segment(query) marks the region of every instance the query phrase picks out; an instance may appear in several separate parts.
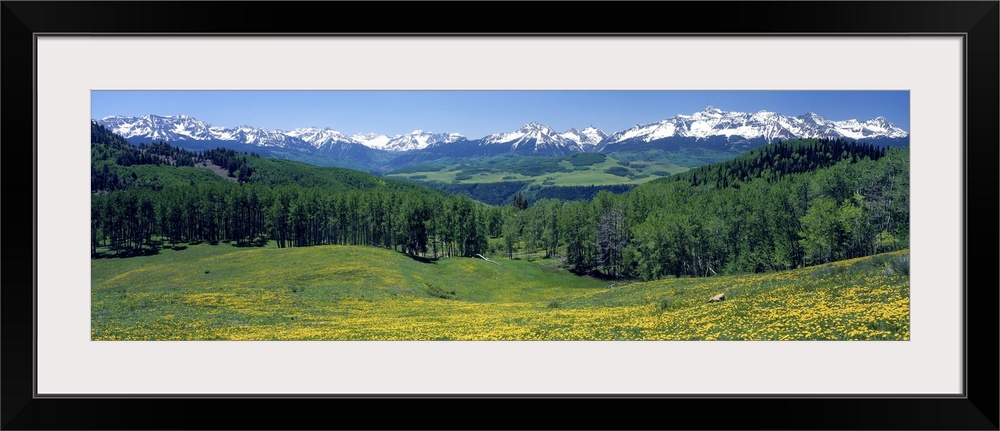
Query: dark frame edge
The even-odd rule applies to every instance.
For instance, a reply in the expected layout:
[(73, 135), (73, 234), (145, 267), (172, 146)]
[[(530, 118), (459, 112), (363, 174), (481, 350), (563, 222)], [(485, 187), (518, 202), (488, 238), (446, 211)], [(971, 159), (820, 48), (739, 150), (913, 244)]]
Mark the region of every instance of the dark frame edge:
[[(33, 162), (30, 176), (24, 174), (24, 170), (13, 166), (12, 159), (35, 160), (34, 152), (37, 147), (34, 142), (34, 38), (29, 27), (11, 12), (7, 4), (3, 4), (0, 8), (1, 41), (3, 81), (0, 92), (3, 96), (0, 111), (2, 137), (7, 143), (7, 169), (3, 171), (0, 189), (9, 204), (16, 202), (21, 205), (30, 200), (32, 207), (31, 211), (21, 211), (17, 214), (8, 213), (6, 218), (8, 228), (16, 223), (23, 228), (15, 231), (26, 236), (30, 233), (23, 226), (31, 224), (35, 233), (35, 166)], [(7, 429), (19, 414), (32, 408), (33, 401), (30, 396), (34, 393), (34, 285), (34, 270), (30, 275), (10, 270), (12, 268), (34, 268), (36, 243), (34, 235), (14, 241), (10, 235), (13, 230), (7, 229), (7, 240), (3, 246), (3, 263), (9, 269), (0, 275), (3, 284), (9, 288), (0, 291), (4, 310), (0, 315), (0, 337), (3, 341), (4, 356), (0, 368), (3, 395), (0, 410), (0, 426)], [(22, 244), (31, 241), (33, 254), (26, 255), (11, 244), (16, 242)], [(31, 291), (12, 292), (16, 287), (30, 285)], [(23, 125), (32, 125), (30, 130)]]
[[(966, 79), (964, 91), (966, 115), (966, 138), (964, 158), (966, 176), (964, 180), (965, 225), (963, 229), (965, 302), (966, 336), (963, 345), (966, 351), (966, 365), (964, 373), (966, 401), (995, 429), (1000, 425), (1000, 393), (997, 386), (1000, 357), (996, 343), (987, 346), (971, 344), (971, 340), (1000, 340), (996, 308), (985, 314), (985, 304), (999, 304), (1000, 300), (997, 289), (975, 289), (975, 301), (984, 301), (979, 307), (978, 321), (969, 319), (969, 309), (976, 304), (972, 302), (974, 286), (998, 286), (996, 270), (989, 277), (984, 274), (986, 268), (995, 268), (999, 258), (996, 245), (1000, 239), (996, 222), (1000, 209), (1000, 195), (997, 188), (1000, 149), (996, 143), (998, 130), (996, 120), (1000, 115), (1000, 60), (997, 55), (1000, 50), (1000, 3), (992, 2), (992, 6), (968, 29), (965, 55)], [(977, 237), (990, 240), (987, 247), (975, 247), (970, 239), (971, 220), (985, 217), (990, 223), (975, 223)], [(974, 271), (980, 278), (973, 278), (970, 270)], [(969, 189), (972, 184), (976, 185), (975, 192)], [(992, 147), (980, 143), (993, 143)], [(985, 189), (984, 184), (993, 185)]]
[[(348, 412), (359, 406), (384, 407), (388, 400), (405, 400), (387, 417), (338, 420), (332, 427), (366, 429), (416, 429), (425, 424), (406, 420), (441, 408), (441, 399), (449, 399), (448, 408), (468, 408), (471, 413), (493, 412), (515, 404), (522, 411), (496, 419), (484, 428), (523, 428), (524, 421), (516, 417), (534, 412), (549, 416), (553, 425), (559, 424), (561, 417), (553, 417), (548, 397), (528, 397), (529, 403), (506, 397), (491, 397), (491, 407), (468, 401), (481, 397), (445, 396), (441, 397), (303, 398), (264, 399), (235, 397), (210, 399), (170, 397), (133, 398), (119, 397), (80, 399), (35, 396), (33, 310), (22, 309), (35, 296), (11, 289), (34, 281), (35, 271), (29, 277), (10, 270), (0, 276), (7, 286), (2, 293), (3, 312), (0, 316), (4, 353), (2, 365), (3, 406), (0, 410), (0, 426), (5, 429), (223, 429), (227, 428), (276, 429), (312, 427), (281, 414), (266, 418), (250, 416), (240, 421), (219, 413), (237, 403), (241, 411), (287, 410), (305, 412), (332, 408)], [(998, 429), (1000, 418), (997, 388), (998, 341), (995, 288), (975, 291), (975, 302), (965, 304), (981, 320), (966, 323), (965, 397), (935, 399), (826, 399), (772, 398), (680, 399), (658, 400), (642, 397), (579, 398), (577, 406), (612, 410), (637, 402), (679, 414), (707, 411), (706, 404), (743, 418), (705, 417), (702, 422), (683, 423), (682, 428), (787, 429), (831, 428), (842, 429)], [(996, 143), (1000, 68), (997, 57), (1000, 22), (1000, 4), (993, 2), (962, 2), (950, 24), (963, 23), (946, 31), (966, 33), (966, 132), (964, 200), (965, 208), (965, 285), (997, 286), (997, 273), (984, 274), (987, 268), (992, 271), (998, 261), (996, 219), (998, 212), (997, 173), (998, 147), (975, 143)], [(24, 146), (11, 146), (12, 141), (35, 142), (34, 54), (35, 32), (63, 32), (58, 19), (45, 18), (45, 2), (2, 2), (2, 32), (3, 72), (2, 133), (8, 144), (8, 166), (0, 187), (11, 204), (35, 199), (34, 164), (31, 185), (13, 164), (29, 157), (37, 164), (37, 145), (33, 145), (30, 154)], [(635, 427), (627, 420), (581, 418), (582, 423), (565, 422), (560, 427), (587, 429), (622, 429)], [(9, 229), (4, 263), (10, 268), (35, 268), (35, 260), (19, 254)], [(967, 234), (974, 219), (977, 238), (988, 240), (990, 247), (973, 250)], [(28, 213), (7, 214), (7, 223), (27, 224)], [(455, 428), (475, 429), (484, 427), (458, 423)], [(34, 227), (38, 204), (34, 204), (30, 217)], [(439, 429), (453, 429), (441, 422), (429, 426)], [(86, 25), (99, 27), (113, 24), (99, 22)], [(217, 418), (201, 421), (203, 413)], [(18, 124), (33, 124), (31, 132)], [(662, 423), (653, 428), (669, 428), (670, 424)], [(64, 23), (76, 18), (63, 16)], [(29, 235), (21, 229), (14, 234)]]

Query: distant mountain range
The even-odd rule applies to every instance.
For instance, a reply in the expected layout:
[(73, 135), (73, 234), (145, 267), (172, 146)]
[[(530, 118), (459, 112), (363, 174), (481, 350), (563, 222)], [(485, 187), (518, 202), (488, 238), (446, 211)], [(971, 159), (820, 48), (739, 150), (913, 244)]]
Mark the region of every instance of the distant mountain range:
[(880, 116), (869, 120), (829, 120), (813, 112), (797, 116), (788, 116), (769, 111), (751, 113), (726, 111), (710, 106), (702, 111), (687, 115), (679, 115), (654, 123), (637, 125), (625, 130), (609, 134), (593, 126), (560, 132), (534, 121), (515, 131), (495, 133), (478, 139), (470, 139), (458, 133), (435, 133), (419, 130), (406, 134), (391, 136), (375, 133), (349, 135), (330, 128), (307, 127), (289, 131), (272, 130), (244, 125), (232, 128), (214, 126), (185, 115), (166, 116), (148, 115), (140, 117), (110, 116), (95, 121), (134, 143), (165, 141), (180, 147), (196, 150), (220, 146), (238, 150), (285, 157), (296, 154), (327, 165), (364, 167), (370, 170), (383, 170), (434, 159), (488, 156), (506, 154), (530, 156), (564, 156), (580, 152), (611, 152), (649, 148), (673, 149), (692, 147), (739, 151), (785, 139), (810, 138), (838, 138), (884, 146), (904, 146), (909, 144), (909, 134)]

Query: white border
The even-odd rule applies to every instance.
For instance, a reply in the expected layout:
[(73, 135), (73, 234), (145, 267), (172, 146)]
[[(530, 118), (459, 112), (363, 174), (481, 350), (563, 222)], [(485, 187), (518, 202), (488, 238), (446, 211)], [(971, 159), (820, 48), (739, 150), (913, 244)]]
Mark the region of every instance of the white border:
[[(37, 45), (38, 87), (38, 231), (37, 390), (39, 394), (670, 394), (958, 394), (962, 393), (961, 208), (962, 43), (960, 37), (823, 37), (405, 38), (65, 37), (39, 37)], [(107, 89), (792, 89), (909, 90), (911, 95), (911, 276), (911, 341), (896, 342), (90, 342), (88, 134), (91, 90)], [(563, 58), (578, 67), (544, 67)], [(580, 64), (577, 59), (602, 59)]]

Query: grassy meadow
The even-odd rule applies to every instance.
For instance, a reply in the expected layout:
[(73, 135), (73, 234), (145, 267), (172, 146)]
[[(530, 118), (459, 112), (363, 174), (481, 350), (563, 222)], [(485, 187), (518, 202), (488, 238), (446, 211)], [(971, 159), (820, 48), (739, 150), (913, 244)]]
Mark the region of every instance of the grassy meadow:
[[(673, 278), (647, 282), (608, 281), (570, 274), (555, 259), (523, 260), (497, 259), (497, 263), (467, 257), (426, 261), (382, 248), (341, 246), (239, 248), (228, 245), (197, 244), (182, 250), (165, 249), (152, 256), (92, 259), (92, 340), (909, 340), (909, 267), (908, 250), (778, 273), (700, 278)], [(708, 297), (724, 292), (728, 300), (709, 304)]]
[(585, 165), (573, 165), (570, 160), (560, 160), (555, 165), (564, 170), (537, 173), (500, 163), (486, 166), (475, 165), (471, 168), (464, 164), (455, 163), (444, 167), (429, 167), (425, 169), (412, 168), (400, 173), (390, 173), (386, 176), (390, 178), (417, 180), (428, 182), (457, 183), (495, 183), (505, 181), (523, 181), (540, 185), (577, 186), (604, 185), (637, 184), (686, 171), (688, 167), (680, 166), (668, 161), (640, 161), (622, 162), (609, 157), (596, 163)]

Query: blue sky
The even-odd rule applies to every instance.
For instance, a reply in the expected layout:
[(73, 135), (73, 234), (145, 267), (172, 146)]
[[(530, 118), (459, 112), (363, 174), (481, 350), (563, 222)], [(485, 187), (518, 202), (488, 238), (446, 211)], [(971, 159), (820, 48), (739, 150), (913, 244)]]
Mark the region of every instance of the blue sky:
[(710, 105), (728, 111), (754, 112), (765, 109), (787, 115), (800, 115), (813, 111), (831, 120), (857, 119), (864, 121), (880, 115), (909, 132), (909, 91), (611, 91), (597, 90), (575, 91), (316, 91), (171, 91), (92, 91), (92, 118), (97, 119), (113, 115), (188, 115), (215, 126), (232, 127), (241, 125), (286, 130), (302, 127), (327, 127), (346, 133), (375, 133), (393, 135), (422, 130), (438, 133), (455, 132), (474, 139), (493, 133), (513, 131), (533, 120), (561, 131), (573, 128), (581, 129), (592, 125), (610, 133), (684, 114), (700, 111)]

